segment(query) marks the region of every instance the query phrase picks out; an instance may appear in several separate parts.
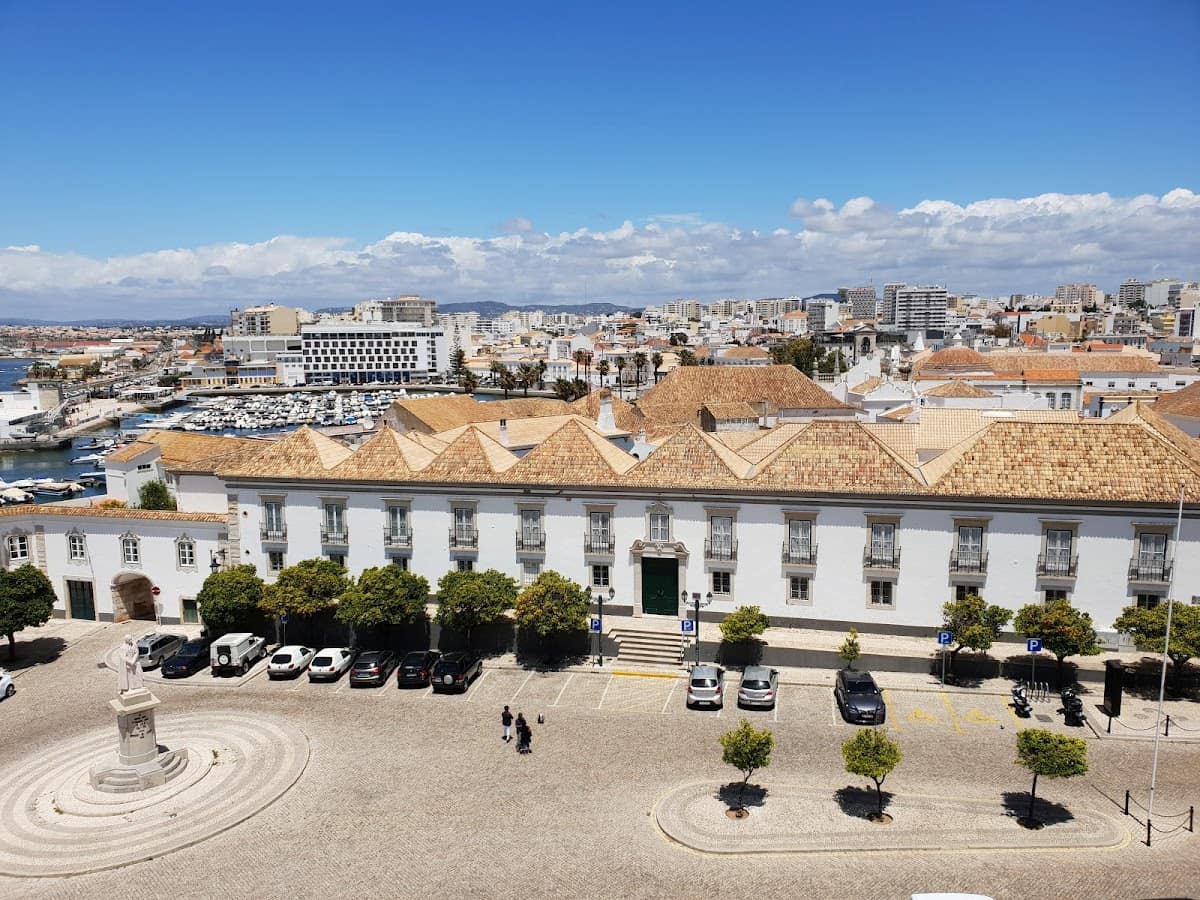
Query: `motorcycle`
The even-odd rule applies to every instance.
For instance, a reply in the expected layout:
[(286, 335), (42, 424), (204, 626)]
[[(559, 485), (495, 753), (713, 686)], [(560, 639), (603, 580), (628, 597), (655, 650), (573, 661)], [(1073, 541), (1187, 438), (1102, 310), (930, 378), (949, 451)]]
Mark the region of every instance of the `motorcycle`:
[(1023, 718), (1027, 718), (1031, 715), (1032, 705), (1026, 693), (1026, 688), (1022, 685), (1017, 685), (1012, 688), (1011, 694), (1013, 709), (1017, 715)]
[(1065, 723), (1069, 726), (1078, 726), (1083, 724), (1085, 718), (1083, 701), (1079, 698), (1074, 690), (1066, 687), (1061, 693), (1062, 710), (1064, 714)]

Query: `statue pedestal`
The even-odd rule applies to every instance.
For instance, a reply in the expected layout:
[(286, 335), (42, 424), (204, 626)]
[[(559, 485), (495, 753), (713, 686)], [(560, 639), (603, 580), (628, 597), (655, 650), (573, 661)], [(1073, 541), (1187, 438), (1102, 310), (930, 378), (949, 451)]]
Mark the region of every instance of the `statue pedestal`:
[(155, 710), (162, 702), (147, 689), (139, 688), (124, 693), (109, 703), (117, 717), (119, 740), (116, 764), (106, 763), (93, 766), (90, 772), (90, 783), (94, 789), (112, 793), (123, 793), (139, 791), (165, 784), (184, 770), (187, 763), (187, 749), (167, 750), (158, 746), (155, 723)]

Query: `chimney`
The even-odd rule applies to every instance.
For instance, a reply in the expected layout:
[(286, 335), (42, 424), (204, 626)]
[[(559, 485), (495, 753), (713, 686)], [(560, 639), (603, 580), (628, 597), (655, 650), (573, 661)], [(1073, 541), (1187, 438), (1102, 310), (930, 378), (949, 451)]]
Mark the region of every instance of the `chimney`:
[(509, 446), (507, 429), (507, 421), (503, 418), (499, 420), (499, 441), (503, 446), (507, 447)]
[(598, 430), (602, 432), (613, 432), (617, 430), (612, 407), (612, 400), (611, 391), (603, 388), (599, 393), (599, 403), (597, 423)]

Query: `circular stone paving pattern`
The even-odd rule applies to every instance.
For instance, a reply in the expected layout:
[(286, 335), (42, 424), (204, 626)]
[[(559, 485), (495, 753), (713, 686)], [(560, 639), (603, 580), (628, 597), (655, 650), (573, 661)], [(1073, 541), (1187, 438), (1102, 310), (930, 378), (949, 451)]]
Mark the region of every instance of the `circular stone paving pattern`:
[(240, 823), (265, 808), (295, 784), (309, 762), (309, 738), (294, 725), (270, 717), (225, 713), (161, 716), (157, 734), (159, 743), (170, 749), (187, 748), (189, 761), (184, 771), (168, 784), (137, 793), (116, 794), (93, 791), (88, 778), (91, 765), (116, 759), (117, 732), (116, 725), (44, 749), (0, 770), (0, 874), (21, 877), (45, 877), (75, 875), (118, 867), (158, 857), (205, 840)]

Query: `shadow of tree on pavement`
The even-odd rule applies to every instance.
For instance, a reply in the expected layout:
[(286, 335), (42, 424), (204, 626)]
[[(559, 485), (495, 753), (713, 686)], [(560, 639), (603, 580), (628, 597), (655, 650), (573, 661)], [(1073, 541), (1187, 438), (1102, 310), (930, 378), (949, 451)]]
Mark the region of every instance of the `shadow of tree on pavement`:
[[(876, 814), (878, 810), (879, 804), (876, 791), (872, 788), (865, 788), (849, 785), (834, 792), (834, 798), (846, 816), (861, 818), (867, 818)], [(882, 793), (882, 806), (885, 813), (890, 804), (893, 795), (885, 789)]]
[(24, 641), (18, 635), (15, 646), (16, 652), (16, 660), (9, 659), (7, 639), (0, 643), (0, 667), (15, 671), (41, 664), (55, 661), (67, 647), (67, 642), (59, 637), (42, 637)]
[(758, 785), (739, 782), (731, 782), (721, 786), (715, 796), (731, 810), (744, 809), (763, 806), (768, 793), (767, 789)]
[[(1062, 824), (1073, 820), (1074, 816), (1065, 805), (1038, 797), (1035, 802), (1033, 813), (1033, 818), (1046, 825)], [(1007, 815), (1019, 818), (1025, 817), (1029, 809), (1029, 792), (1024, 791), (1002, 793), (1002, 799)]]

